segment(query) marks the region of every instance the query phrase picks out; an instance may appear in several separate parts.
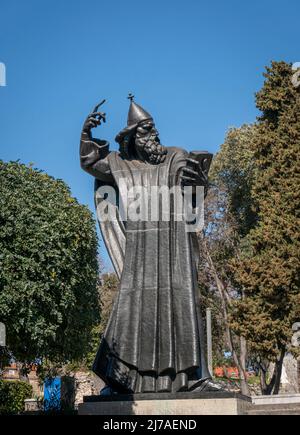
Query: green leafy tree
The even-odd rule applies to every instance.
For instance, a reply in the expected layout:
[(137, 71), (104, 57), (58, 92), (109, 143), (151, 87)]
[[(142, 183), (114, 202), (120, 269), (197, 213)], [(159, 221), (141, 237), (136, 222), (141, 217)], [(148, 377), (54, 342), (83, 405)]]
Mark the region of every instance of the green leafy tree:
[(261, 364), (262, 372), (261, 385), (264, 394), (278, 393), (279, 389), (283, 358), (291, 339), (293, 323), (300, 318), (299, 265), (300, 244), (299, 235), (299, 192), (300, 178), (299, 174), (300, 120), (300, 90), (293, 86), (291, 79), (293, 74), (291, 66), (284, 62), (274, 62), (266, 69), (264, 86), (256, 95), (257, 107), (262, 113), (258, 120), (256, 133), (249, 145), (253, 155), (253, 163), (257, 169), (251, 189), (253, 211), (257, 218), (257, 223), (246, 238), (242, 257), (232, 261), (232, 268), (236, 281), (243, 289), (245, 297), (237, 302), (233, 318), (233, 327), (238, 334), (245, 336), (261, 361), (274, 362), (275, 368), (268, 384), (266, 374), (266, 365)]
[(256, 175), (256, 167), (253, 158), (253, 153), (251, 146), (256, 134), (257, 128), (256, 124), (245, 124), (238, 128), (230, 128), (222, 145), (219, 151), (214, 158), (210, 173), (210, 179), (212, 183), (224, 197), (224, 202), (227, 212), (231, 215), (231, 219), (234, 224), (236, 232), (239, 238), (243, 238), (255, 224), (257, 216), (253, 207), (253, 200), (251, 192), (253, 181)]
[(255, 216), (252, 211), (250, 194), (254, 169), (252, 162), (252, 154), (249, 150), (249, 144), (255, 133), (256, 125), (245, 125), (239, 128), (230, 129), (219, 151), (214, 158), (210, 173), (210, 179), (211, 185), (206, 199), (205, 206), (206, 213), (204, 230), (199, 239), (201, 249), (200, 268), (199, 266), (201, 292), (204, 296), (204, 302), (212, 307), (215, 321), (214, 329), (219, 337), (214, 337), (215, 345), (214, 354), (220, 356), (225, 349), (231, 352), (235, 364), (239, 369), (241, 389), (244, 394), (249, 394), (246, 371), (247, 349), (245, 338), (234, 333), (230, 324), (230, 314), (234, 300), (243, 297), (242, 289), (234, 282), (229, 265), (231, 259), (240, 255), (241, 245), (243, 238), (255, 221)]
[(91, 332), (99, 317), (99, 307), (97, 285), (98, 280), (97, 239), (94, 219), (86, 206), (80, 205), (76, 199), (71, 197), (69, 187), (61, 180), (55, 179), (43, 172), (16, 162), (5, 163), (0, 160), (0, 320), (6, 324), (7, 332), (7, 345), (15, 358), (25, 363), (38, 359), (63, 362), (80, 358), (88, 351)]

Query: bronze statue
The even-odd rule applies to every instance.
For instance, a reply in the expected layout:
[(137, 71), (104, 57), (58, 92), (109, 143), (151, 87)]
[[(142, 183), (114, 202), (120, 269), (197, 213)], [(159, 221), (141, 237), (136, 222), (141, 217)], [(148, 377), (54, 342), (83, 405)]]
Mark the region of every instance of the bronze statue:
[[(103, 379), (112, 391), (120, 393), (175, 392), (184, 391), (206, 391), (220, 389), (211, 380), (207, 367), (205, 355), (205, 342), (198, 298), (197, 273), (197, 261), (198, 257), (196, 234), (185, 230), (185, 222), (176, 220), (171, 204), (168, 219), (142, 221), (124, 220), (120, 216), (111, 221), (99, 221), (104, 241), (120, 281), (119, 289), (108, 325), (98, 351), (93, 368), (94, 372)], [(124, 200), (120, 182), (126, 180), (127, 187), (141, 185), (147, 189), (153, 186), (207, 186), (207, 175), (212, 155), (203, 151), (199, 160), (196, 153), (191, 154), (180, 148), (166, 147), (161, 144), (152, 116), (140, 106), (133, 101), (133, 96), (129, 94), (130, 104), (127, 125), (115, 138), (119, 146), (119, 152), (109, 151), (109, 142), (91, 137), (91, 130), (107, 119), (105, 113), (97, 111), (103, 100), (86, 119), (81, 135), (80, 152), (81, 167), (95, 178), (96, 205), (105, 199), (96, 193), (101, 185), (113, 186), (118, 192), (118, 204)]]

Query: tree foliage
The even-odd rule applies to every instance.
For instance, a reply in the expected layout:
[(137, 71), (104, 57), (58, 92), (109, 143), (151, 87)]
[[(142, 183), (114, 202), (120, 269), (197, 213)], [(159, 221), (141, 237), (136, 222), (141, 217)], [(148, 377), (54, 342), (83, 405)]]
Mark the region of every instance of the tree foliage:
[(300, 94), (291, 81), (293, 72), (291, 66), (284, 62), (274, 62), (265, 72), (265, 83), (256, 96), (257, 107), (262, 113), (258, 120), (256, 133), (249, 146), (253, 154), (253, 163), (257, 169), (251, 189), (253, 211), (257, 216), (257, 223), (250, 231), (246, 239), (247, 249), (243, 250), (241, 258), (236, 258), (231, 263), (236, 282), (244, 289), (245, 298), (236, 303), (233, 325), (237, 333), (246, 337), (252, 348), (260, 357), (276, 362), (273, 378), (267, 392), (273, 391), (278, 392), (282, 359), (291, 339), (293, 323), (300, 318), (299, 265), (300, 242), (299, 237), (299, 181), (300, 111)]
[(79, 358), (87, 351), (92, 329), (99, 317), (99, 309), (97, 289), (98, 272), (97, 253), (97, 239), (94, 221), (88, 208), (79, 204), (77, 200), (71, 197), (69, 189), (62, 180), (55, 179), (43, 172), (16, 162), (5, 163), (0, 160), (0, 320), (6, 324), (7, 332), (7, 343), (15, 358), (21, 361), (30, 362), (38, 358), (63, 361)]
[(256, 215), (253, 209), (253, 199), (251, 194), (252, 184), (257, 169), (253, 160), (253, 152), (250, 146), (254, 139), (257, 128), (256, 124), (245, 124), (239, 128), (233, 128), (229, 129), (224, 142), (221, 146), (220, 150), (214, 158), (210, 174), (210, 179), (212, 183), (224, 197), (226, 210), (231, 216), (231, 221), (234, 225), (235, 229), (240, 237), (244, 237), (249, 231), (256, 221)]
[[(261, 115), (255, 124), (238, 128), (230, 129), (223, 145), (215, 157), (211, 172), (212, 187), (207, 202), (207, 223), (205, 231), (204, 244), (207, 248), (204, 265), (212, 280), (210, 290), (217, 289), (223, 313), (223, 318), (228, 341), (236, 355), (235, 361), (242, 369), (241, 352), (242, 346), (238, 346), (235, 337), (239, 337), (246, 342), (251, 353), (257, 357), (261, 364), (262, 386), (263, 393), (278, 392), (281, 373), (282, 360), (289, 345), (292, 332), (292, 326), (300, 317), (299, 266), (299, 156), (300, 134), (300, 91), (292, 85), (292, 66), (284, 62), (274, 62), (265, 72), (265, 83), (256, 96), (256, 102)], [(269, 385), (266, 378), (267, 368), (271, 360), (276, 363)]]
[(205, 295), (206, 302), (213, 308), (213, 316), (215, 320), (214, 329), (219, 337), (214, 337), (218, 344), (214, 351), (220, 357), (225, 350), (229, 350), (232, 354), (234, 362), (239, 369), (243, 394), (249, 394), (246, 376), (246, 366), (247, 350), (244, 338), (236, 336), (232, 331), (229, 319), (232, 305), (235, 299), (243, 297), (242, 289), (235, 284), (230, 267), (230, 261), (240, 255), (241, 241), (255, 221), (255, 216), (252, 212), (250, 192), (254, 169), (252, 162), (252, 156), (248, 146), (255, 133), (255, 125), (245, 125), (239, 128), (230, 129), (220, 150), (214, 158), (210, 173), (210, 180), (211, 184), (205, 203), (205, 225), (203, 233), (199, 238), (201, 249), (200, 269), (199, 267), (201, 293)]

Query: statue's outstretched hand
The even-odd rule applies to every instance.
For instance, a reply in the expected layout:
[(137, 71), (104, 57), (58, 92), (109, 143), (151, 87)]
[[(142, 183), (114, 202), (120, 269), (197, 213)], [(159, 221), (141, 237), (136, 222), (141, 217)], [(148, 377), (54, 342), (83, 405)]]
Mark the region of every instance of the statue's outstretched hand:
[(99, 112), (98, 109), (105, 101), (104, 99), (100, 104), (96, 105), (92, 112), (89, 114), (84, 123), (83, 127), (83, 131), (88, 133), (92, 130), (91, 129), (95, 128), (103, 122), (106, 122), (106, 114), (103, 112)]

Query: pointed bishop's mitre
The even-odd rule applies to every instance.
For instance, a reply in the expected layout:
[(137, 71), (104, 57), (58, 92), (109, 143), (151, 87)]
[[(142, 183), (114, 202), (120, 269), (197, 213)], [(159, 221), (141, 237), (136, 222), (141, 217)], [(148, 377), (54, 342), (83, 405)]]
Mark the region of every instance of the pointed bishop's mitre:
[(147, 120), (153, 120), (152, 116), (145, 110), (139, 105), (133, 101), (133, 96), (130, 94), (128, 98), (131, 100), (128, 115), (127, 121), (127, 125), (124, 129), (119, 132), (115, 139), (121, 145), (125, 147), (127, 146), (123, 143), (125, 138), (132, 134), (140, 122)]
[(152, 120), (152, 116), (145, 110), (140, 106), (133, 101), (131, 101), (128, 114), (127, 125), (128, 126), (136, 125), (142, 121), (148, 120)]

